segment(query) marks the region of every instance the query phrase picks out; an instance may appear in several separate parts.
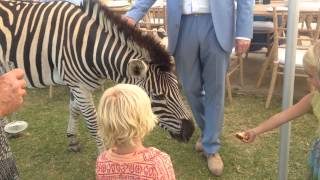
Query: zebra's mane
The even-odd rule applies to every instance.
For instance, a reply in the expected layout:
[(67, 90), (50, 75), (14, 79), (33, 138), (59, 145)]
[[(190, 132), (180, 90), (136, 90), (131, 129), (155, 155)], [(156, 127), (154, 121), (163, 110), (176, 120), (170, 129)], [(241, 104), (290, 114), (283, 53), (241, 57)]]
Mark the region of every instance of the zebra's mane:
[[(97, 0), (84, 0), (81, 6), (83, 10), (87, 12), (89, 16), (91, 16), (98, 24), (100, 20), (100, 12), (103, 12), (103, 18), (107, 18), (111, 23), (112, 25), (116, 25), (119, 31), (122, 32), (127, 39), (130, 39), (143, 48), (147, 51), (151, 59), (150, 64), (154, 64), (159, 66), (162, 71), (171, 71), (173, 66), (171, 62), (169, 53), (165, 50), (163, 46), (152, 37), (148, 35), (143, 35), (140, 30), (130, 25), (124, 20), (122, 19), (120, 15), (115, 14), (114, 12)], [(105, 22), (104, 20), (101, 22)]]

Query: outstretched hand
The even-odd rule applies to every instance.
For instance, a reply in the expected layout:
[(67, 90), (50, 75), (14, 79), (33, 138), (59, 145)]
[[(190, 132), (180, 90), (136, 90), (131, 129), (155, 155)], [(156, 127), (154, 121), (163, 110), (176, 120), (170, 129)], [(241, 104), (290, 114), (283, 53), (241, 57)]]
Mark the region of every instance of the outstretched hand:
[(256, 137), (256, 134), (254, 130), (247, 130), (247, 131), (236, 133), (236, 137), (241, 140), (241, 141), (246, 143), (250, 143), (254, 141)]

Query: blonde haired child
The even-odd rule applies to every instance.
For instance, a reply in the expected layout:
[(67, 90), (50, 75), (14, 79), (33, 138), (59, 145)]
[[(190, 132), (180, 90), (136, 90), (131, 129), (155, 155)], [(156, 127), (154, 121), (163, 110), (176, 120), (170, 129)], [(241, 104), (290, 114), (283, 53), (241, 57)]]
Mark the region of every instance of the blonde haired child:
[[(256, 127), (245, 131), (237, 134), (241, 136), (240, 138), (243, 142), (250, 143), (255, 140), (256, 136), (260, 134), (278, 127), (283, 124), (300, 116), (312, 109), (314, 113), (318, 120), (320, 120), (320, 93), (319, 95), (320, 87), (320, 43), (318, 40), (315, 45), (308, 50), (304, 56), (303, 61), (304, 65), (304, 69), (308, 77), (309, 82), (315, 87), (316, 91), (310, 93), (306, 95), (297, 103), (286, 110), (277, 114), (273, 115), (272, 117), (260, 124)], [(320, 178), (320, 143), (320, 139), (315, 141), (315, 142), (310, 153), (309, 159), (311, 170), (311, 177), (318, 179)]]
[(174, 180), (175, 178), (173, 167), (169, 155), (153, 147), (147, 148), (143, 146), (143, 140), (146, 134), (147, 134), (153, 129), (157, 122), (157, 118), (152, 112), (150, 99), (144, 91), (139, 87), (135, 85), (123, 84), (119, 84), (105, 91), (100, 101), (98, 109), (98, 132), (103, 141), (104, 145), (107, 150), (101, 153), (97, 159), (96, 166), (96, 177), (98, 180), (107, 179), (142, 179), (163, 179)]

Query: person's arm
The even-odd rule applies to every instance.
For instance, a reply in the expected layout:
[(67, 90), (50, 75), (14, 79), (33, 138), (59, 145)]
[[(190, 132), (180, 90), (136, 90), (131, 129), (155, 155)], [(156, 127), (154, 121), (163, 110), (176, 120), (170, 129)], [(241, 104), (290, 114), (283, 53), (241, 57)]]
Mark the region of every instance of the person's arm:
[(132, 7), (123, 17), (127, 19), (129, 24), (133, 25), (137, 22), (144, 17), (144, 16), (155, 2), (157, 0), (136, 0), (134, 5)]
[(252, 129), (250, 129), (244, 132), (240, 133), (243, 137), (242, 141), (247, 142), (253, 142), (256, 136), (267, 131), (269, 131), (278, 127), (281, 125), (302, 115), (309, 111), (311, 108), (311, 104), (312, 96), (314, 96), (310, 93), (302, 98), (298, 103), (290, 107), (286, 110), (276, 114), (256, 127)]
[(236, 55), (240, 55), (244, 53), (248, 50), (253, 34), (253, 11), (254, 1), (252, 0), (237, 0), (236, 22), (236, 32), (235, 45)]
[(0, 77), (0, 117), (1, 117), (5, 116), (15, 111), (22, 105), (23, 101), (23, 97), (26, 93), (25, 86), (26, 88), (26, 83), (23, 78), (24, 78), (24, 73), (25, 72), (20, 69), (15, 69), (1, 76)]

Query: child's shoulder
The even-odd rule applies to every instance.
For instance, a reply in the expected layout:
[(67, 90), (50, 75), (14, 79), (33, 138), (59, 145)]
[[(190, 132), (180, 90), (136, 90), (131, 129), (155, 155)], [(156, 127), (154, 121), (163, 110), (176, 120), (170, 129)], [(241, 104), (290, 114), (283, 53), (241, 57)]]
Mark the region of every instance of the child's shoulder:
[(148, 147), (147, 149), (151, 152), (162, 155), (168, 155), (168, 154), (154, 147)]
[(151, 160), (156, 158), (167, 159), (169, 158), (170, 160), (170, 156), (166, 153), (154, 147), (148, 147), (148, 149), (147, 147), (143, 153), (144, 159), (146, 160), (150, 159), (148, 160)]
[(108, 150), (106, 150), (102, 152), (98, 155), (97, 160), (100, 161), (98, 160), (103, 160), (108, 159)]

